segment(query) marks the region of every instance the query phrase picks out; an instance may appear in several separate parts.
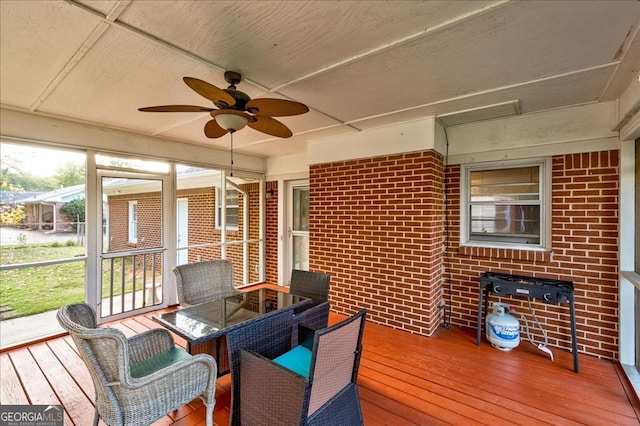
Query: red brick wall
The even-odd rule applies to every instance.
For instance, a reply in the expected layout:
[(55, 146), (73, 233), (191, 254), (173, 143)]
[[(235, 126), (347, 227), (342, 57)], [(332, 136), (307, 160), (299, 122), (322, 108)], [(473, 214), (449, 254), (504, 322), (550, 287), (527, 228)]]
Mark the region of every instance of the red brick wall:
[(333, 311), (349, 315), (362, 307), (369, 309), (368, 320), (425, 335), (433, 334), (440, 322), (442, 255), (444, 237), (443, 202), (443, 159), (440, 154), (431, 151), (316, 165), (310, 166), (310, 270), (324, 272), (332, 275), (330, 297)]
[(265, 279), (267, 283), (278, 284), (278, 199), (277, 182), (266, 182), (266, 189), (274, 192), (266, 199), (266, 230), (265, 234), (266, 246), (266, 274)]
[[(618, 200), (619, 176), (617, 151), (556, 156), (552, 163), (552, 251), (547, 253), (508, 249), (460, 248), (460, 167), (455, 165), (443, 170), (443, 160), (437, 153), (426, 152), (315, 165), (310, 168), (311, 209), (310, 269), (332, 274), (330, 298), (334, 312), (349, 314), (362, 307), (369, 308), (371, 321), (425, 335), (431, 334), (443, 320), (440, 304), (446, 303), (451, 323), (466, 327), (476, 328), (479, 276), (486, 271), (536, 276), (574, 281), (575, 290), (579, 352), (616, 360), (618, 351)], [(533, 308), (547, 333), (550, 345), (571, 349), (569, 304), (554, 306), (533, 301)], [(505, 298), (506, 302), (528, 315), (525, 298)], [(443, 186), (446, 185), (447, 223), (443, 223)], [(445, 225), (448, 234), (446, 252), (442, 251)], [(532, 327), (536, 340), (543, 339)]]
[[(113, 196), (109, 197), (109, 250), (112, 251), (129, 249), (133, 247), (142, 248), (146, 248), (161, 247), (162, 212), (159, 208), (160, 204), (160, 193), (148, 193), (131, 195)], [(128, 241), (128, 229), (129, 225), (128, 221), (129, 213), (127, 203), (132, 200), (138, 200), (138, 226), (137, 243), (132, 243)]]
[[(459, 212), (460, 190), (460, 166), (447, 167), (446, 176), (449, 241), (445, 261), (445, 302), (452, 305), (451, 323), (476, 328), (479, 276), (486, 271), (536, 276), (573, 281), (575, 290), (578, 343), (579, 352), (616, 360), (618, 352), (618, 202), (619, 176), (617, 151), (600, 152), (557, 156), (553, 157), (552, 186), (552, 251), (548, 253), (501, 249), (465, 248), (459, 246), (460, 221)], [(569, 304), (557, 306), (533, 302), (534, 311), (548, 334), (550, 346), (571, 348)], [(518, 311), (527, 314), (529, 310), (523, 299), (507, 297), (504, 301), (516, 306)], [(536, 331), (536, 339), (541, 342), (542, 336)]]
[[(188, 245), (193, 246), (220, 242), (220, 231), (215, 228), (215, 188), (211, 187), (200, 188), (181, 190), (177, 191), (177, 198), (188, 198)], [(201, 260), (206, 260), (219, 259), (221, 256), (219, 247), (207, 247), (190, 249), (188, 255), (188, 262), (191, 263)]]

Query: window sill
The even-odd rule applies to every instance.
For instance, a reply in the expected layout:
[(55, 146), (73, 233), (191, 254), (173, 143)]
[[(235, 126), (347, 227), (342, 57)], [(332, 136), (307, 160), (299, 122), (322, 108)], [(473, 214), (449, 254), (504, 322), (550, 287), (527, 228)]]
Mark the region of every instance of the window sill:
[(509, 248), (501, 247), (488, 247), (461, 245), (458, 249), (458, 253), (468, 256), (489, 258), (498, 259), (507, 259), (527, 261), (540, 262), (546, 263), (551, 261), (552, 251), (541, 249), (530, 250), (532, 249)]
[(640, 394), (640, 372), (639, 374), (634, 365), (621, 364), (621, 365), (625, 374), (635, 393), (636, 400)]
[[(239, 231), (239, 229), (237, 228), (227, 228), (226, 231), (227, 234), (233, 233), (237, 234)], [(221, 228), (217, 227), (215, 229), (216, 232), (221, 233), (223, 233), (222, 232)]]

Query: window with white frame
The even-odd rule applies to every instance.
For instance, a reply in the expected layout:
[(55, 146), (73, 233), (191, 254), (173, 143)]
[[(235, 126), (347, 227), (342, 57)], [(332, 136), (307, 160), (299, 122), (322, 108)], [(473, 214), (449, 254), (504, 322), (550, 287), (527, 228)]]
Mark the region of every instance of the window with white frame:
[(533, 160), (466, 165), (462, 167), (462, 200), (461, 242), (466, 245), (491, 247), (493, 246), (532, 249), (550, 249), (550, 161), (546, 159)]
[(129, 209), (128, 216), (129, 220), (128, 233), (128, 242), (137, 242), (138, 228), (138, 205), (137, 200), (133, 200), (128, 202), (128, 211)]
[[(226, 229), (237, 230), (239, 221), (239, 192), (235, 189), (226, 189)], [(220, 229), (222, 225), (222, 188), (216, 188), (216, 228)]]

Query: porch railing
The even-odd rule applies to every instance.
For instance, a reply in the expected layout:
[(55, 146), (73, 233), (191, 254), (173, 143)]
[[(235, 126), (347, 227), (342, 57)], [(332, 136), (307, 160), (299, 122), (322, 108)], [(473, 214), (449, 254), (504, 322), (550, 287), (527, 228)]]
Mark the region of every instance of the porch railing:
[(105, 317), (132, 311), (150, 306), (162, 304), (162, 260), (164, 249), (137, 250), (133, 252), (103, 253), (102, 262), (101, 315)]

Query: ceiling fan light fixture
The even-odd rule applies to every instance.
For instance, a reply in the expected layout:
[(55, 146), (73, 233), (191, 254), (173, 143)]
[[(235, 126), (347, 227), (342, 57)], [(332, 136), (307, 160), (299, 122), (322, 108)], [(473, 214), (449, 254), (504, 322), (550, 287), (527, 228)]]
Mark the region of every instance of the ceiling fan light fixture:
[(192, 90), (212, 102), (219, 109), (189, 105), (164, 105), (140, 108), (139, 110), (145, 112), (207, 112), (213, 117), (204, 124), (204, 136), (214, 139), (222, 137), (227, 133), (233, 133), (248, 126), (257, 131), (276, 137), (287, 138), (292, 136), (291, 130), (285, 125), (273, 117), (299, 115), (310, 111), (307, 106), (298, 102), (284, 99), (272, 98), (264, 98), (252, 99), (246, 94), (236, 89), (235, 85), (241, 81), (242, 77), (240, 73), (228, 71), (225, 75), (225, 80), (231, 85), (226, 89), (221, 89), (211, 84), (197, 78), (185, 76), (183, 80)]
[(230, 132), (234, 132), (240, 130), (246, 126), (248, 122), (248, 120), (245, 116), (241, 115), (220, 113), (221, 114), (216, 114), (215, 119), (219, 126), (226, 130)]

